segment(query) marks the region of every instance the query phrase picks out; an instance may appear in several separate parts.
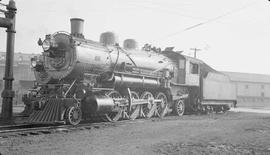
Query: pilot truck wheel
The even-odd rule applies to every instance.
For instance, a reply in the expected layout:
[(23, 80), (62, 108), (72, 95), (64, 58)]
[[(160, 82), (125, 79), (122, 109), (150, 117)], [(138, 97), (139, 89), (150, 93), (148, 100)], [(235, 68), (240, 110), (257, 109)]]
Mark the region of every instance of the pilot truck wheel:
[(69, 108), (68, 109), (66, 115), (66, 123), (69, 124), (74, 125), (78, 125), (80, 122), (82, 118), (82, 112), (80, 108), (81, 107), (77, 107), (73, 106)]

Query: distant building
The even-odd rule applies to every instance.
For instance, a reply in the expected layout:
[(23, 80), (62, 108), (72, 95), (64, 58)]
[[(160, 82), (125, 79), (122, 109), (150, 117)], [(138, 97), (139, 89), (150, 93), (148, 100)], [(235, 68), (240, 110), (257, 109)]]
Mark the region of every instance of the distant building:
[[(14, 56), (13, 75), (14, 79), (13, 84), (13, 91), (14, 89), (16, 96), (15, 94), (14, 104), (18, 104), (21, 103), (21, 95), (27, 91), (28, 89), (32, 87), (33, 83), (34, 79), (35, 80), (33, 71), (31, 69), (31, 58), (35, 56), (39, 56), (37, 54), (17, 53), (15, 53)], [(4, 83), (3, 79), (5, 72), (5, 64), (6, 52), (0, 52), (0, 91), (2, 92)], [(0, 104), (1, 102), (1, 101), (2, 97), (0, 100)]]
[(237, 102), (238, 100), (237, 106), (242, 107), (250, 107), (259, 108), (263, 107), (266, 108), (270, 108), (270, 75), (258, 74), (245, 73), (229, 72), (222, 72), (225, 74), (230, 77), (231, 82), (235, 84), (236, 88), (237, 98)]

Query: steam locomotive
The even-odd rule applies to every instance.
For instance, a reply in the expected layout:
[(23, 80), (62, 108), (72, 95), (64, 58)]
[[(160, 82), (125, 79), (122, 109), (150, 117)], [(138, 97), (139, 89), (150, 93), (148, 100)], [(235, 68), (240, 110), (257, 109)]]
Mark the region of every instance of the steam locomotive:
[(28, 115), (28, 121), (31, 123), (64, 123), (76, 125), (83, 120), (97, 118), (108, 121), (117, 121), (120, 119), (150, 118), (155, 116), (162, 117), (171, 113), (181, 116), (186, 113), (209, 112), (213, 111), (218, 112), (223, 111), (227, 111), (232, 103), (236, 102), (235, 90), (229, 80), (226, 76), (216, 71), (200, 60), (190, 57), (182, 55), (181, 52), (176, 52), (171, 48), (167, 48), (163, 51), (154, 49), (147, 45), (142, 49), (138, 49), (136, 40), (130, 39), (125, 40), (122, 48), (118, 45), (116, 36), (110, 32), (106, 32), (101, 34), (99, 42), (92, 41), (84, 38), (83, 31), (83, 26), (84, 20), (77, 18), (71, 18), (71, 33), (61, 31), (45, 36), (45, 40), (39, 39), (38, 43), (43, 49), (42, 55), (31, 59), (31, 63), (36, 79), (36, 85), (23, 98), (25, 105), (24, 113)]

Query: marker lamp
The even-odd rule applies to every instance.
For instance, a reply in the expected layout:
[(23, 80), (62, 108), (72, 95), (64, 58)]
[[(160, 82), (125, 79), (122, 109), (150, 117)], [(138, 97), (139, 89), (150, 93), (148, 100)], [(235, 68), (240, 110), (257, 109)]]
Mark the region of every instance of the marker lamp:
[(31, 65), (34, 69), (37, 65), (37, 60), (35, 59), (31, 59)]
[(48, 40), (44, 40), (42, 46), (43, 50), (46, 51), (50, 49), (50, 45), (51, 45), (49, 41)]

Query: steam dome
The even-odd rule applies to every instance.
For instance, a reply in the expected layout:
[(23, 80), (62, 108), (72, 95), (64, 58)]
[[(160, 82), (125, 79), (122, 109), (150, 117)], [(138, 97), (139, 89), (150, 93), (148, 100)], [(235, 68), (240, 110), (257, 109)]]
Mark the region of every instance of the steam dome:
[(118, 39), (116, 35), (112, 32), (105, 32), (101, 34), (100, 37), (100, 43), (101, 43), (106, 46), (109, 45), (116, 45), (114, 44), (118, 43)]
[(124, 49), (129, 50), (133, 50), (138, 48), (138, 44), (136, 40), (134, 39), (126, 39), (123, 44)]

